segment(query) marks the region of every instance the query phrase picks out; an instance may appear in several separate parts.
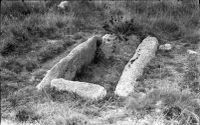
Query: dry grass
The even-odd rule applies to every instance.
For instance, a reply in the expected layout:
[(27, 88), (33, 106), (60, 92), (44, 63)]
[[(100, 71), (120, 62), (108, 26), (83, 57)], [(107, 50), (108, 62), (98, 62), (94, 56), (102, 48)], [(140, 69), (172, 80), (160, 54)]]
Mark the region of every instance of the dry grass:
[[(1, 14), (0, 61), (0, 71), (2, 94), (1, 104), (2, 118), (14, 120), (16, 122), (10, 124), (40, 124), (44, 125), (87, 124), (91, 123), (123, 124), (122, 122), (130, 121), (129, 123), (138, 125), (144, 123), (156, 125), (173, 124), (198, 124), (200, 115), (198, 101), (199, 97), (193, 94), (199, 92), (198, 74), (199, 75), (197, 60), (193, 58), (188, 58), (188, 61), (181, 60), (186, 48), (196, 49), (200, 38), (197, 32), (199, 28), (199, 10), (192, 4), (176, 5), (163, 2), (159, 3), (120, 1), (98, 1), (91, 2), (77, 1), (72, 2), (69, 10), (63, 11), (58, 10), (55, 6), (60, 1), (50, 1), (44, 6), (23, 5), (18, 2), (9, 3), (3, 1), (1, 5)], [(89, 35), (97, 33), (103, 34), (108, 33), (113, 33), (119, 37), (123, 42), (119, 45), (120, 51), (114, 55), (113, 59), (105, 60), (102, 55), (92, 64), (87, 67), (77, 76), (77, 80), (91, 82), (104, 86), (111, 93), (102, 100), (96, 101), (89, 101), (85, 100), (73, 93), (59, 92), (51, 89), (44, 93), (37, 92), (35, 86), (40, 80), (32, 82), (30, 79), (36, 70), (41, 68), (47, 61), (51, 61), (75, 43), (74, 41), (87, 37), (77, 33), (81, 31)], [(124, 66), (133, 53), (139, 42), (132, 40), (127, 41), (132, 34), (136, 34), (141, 40), (148, 35), (155, 36), (158, 38), (160, 43), (173, 43), (173, 45), (180, 45), (183, 49), (178, 52), (173, 50), (168, 53), (159, 51), (156, 58), (149, 63), (142, 77), (138, 80), (139, 84), (136, 88), (136, 92), (142, 92), (148, 94), (143, 98), (139, 98), (140, 94), (133, 94), (129, 103), (125, 106), (127, 102), (120, 98), (113, 95), (113, 91)], [(123, 108), (123, 113), (116, 112), (116, 116), (113, 116), (113, 112), (109, 113), (112, 109), (118, 109)], [(48, 39), (62, 41), (58, 44), (46, 43)], [(66, 35), (73, 35), (72, 39), (66, 39)], [(103, 116), (108, 113), (108, 118)], [(182, 77), (184, 82), (180, 84)]]
[[(153, 3), (149, 2), (136, 2), (130, 3), (132, 2), (127, 1), (127, 3), (125, 7), (122, 3), (117, 9), (113, 9), (113, 11), (118, 11), (120, 12), (114, 15), (113, 14), (113, 18), (110, 18), (107, 22), (105, 26), (107, 31), (116, 33), (118, 35), (119, 33), (126, 36), (132, 33), (135, 33), (139, 35), (142, 39), (148, 35), (152, 35), (155, 36), (161, 40), (158, 41), (163, 42), (165, 42), (169, 40), (179, 40), (183, 38), (186, 34), (191, 34), (192, 31), (199, 26), (199, 15), (198, 17), (199, 12), (198, 8), (193, 5), (188, 4), (182, 6), (178, 6), (164, 2)], [(122, 17), (122, 19), (118, 20), (120, 19), (114, 18), (117, 16)], [(131, 12), (124, 11), (124, 7), (130, 11)], [(124, 19), (128, 19), (126, 20), (124, 22)], [(108, 29), (107, 25), (109, 25)]]
[(198, 101), (199, 97), (198, 95), (193, 94), (188, 90), (180, 91), (179, 87), (176, 85), (162, 85), (162, 87), (160, 87), (147, 93), (147, 95), (142, 98), (137, 99), (135, 96), (131, 96), (128, 100), (127, 107), (127, 109), (135, 115), (139, 114), (144, 113), (143, 115), (149, 114), (146, 112), (151, 112), (160, 114), (164, 117), (165, 121), (170, 120), (167, 122), (171, 121), (175, 121), (180, 124), (199, 124), (200, 113), (199, 111), (200, 105)]

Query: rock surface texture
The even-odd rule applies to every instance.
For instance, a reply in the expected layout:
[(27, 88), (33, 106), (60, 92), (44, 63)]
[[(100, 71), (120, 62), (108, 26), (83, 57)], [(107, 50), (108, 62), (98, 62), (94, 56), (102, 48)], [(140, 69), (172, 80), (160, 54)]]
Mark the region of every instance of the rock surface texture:
[(78, 71), (85, 65), (89, 64), (94, 59), (97, 48), (97, 44), (101, 41), (101, 38), (96, 36), (90, 37), (87, 41), (80, 44), (71, 51), (66, 57), (62, 59), (48, 71), (47, 72), (47, 73), (41, 82), (37, 85), (37, 89), (40, 90), (50, 85), (51, 80), (55, 79), (56, 78), (64, 78), (67, 80), (73, 80), (75, 76), (77, 71)]
[(160, 45), (159, 48), (161, 50), (169, 51), (172, 50), (172, 45), (170, 44), (163, 44), (165, 45)]
[(102, 86), (95, 84), (83, 82), (75, 81), (66, 80), (61, 78), (57, 79), (53, 79), (51, 82), (51, 87), (55, 87), (58, 90), (66, 91), (75, 93), (82, 97), (89, 99), (96, 100), (96, 99), (100, 99), (106, 96), (106, 90)]
[(148, 64), (148, 63), (155, 55), (156, 49), (157, 51), (158, 44), (158, 40), (154, 37), (146, 37), (138, 47), (134, 55), (129, 61), (125, 67), (119, 80), (115, 90), (115, 94), (119, 96), (126, 97), (131, 93), (134, 91), (134, 87), (137, 83), (137, 78), (138, 78), (142, 75), (144, 67)]

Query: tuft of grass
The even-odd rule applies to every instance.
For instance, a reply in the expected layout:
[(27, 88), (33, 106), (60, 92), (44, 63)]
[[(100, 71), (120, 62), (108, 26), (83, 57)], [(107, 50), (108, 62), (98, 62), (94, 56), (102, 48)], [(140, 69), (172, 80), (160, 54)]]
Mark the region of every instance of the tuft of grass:
[(37, 60), (41, 63), (43, 63), (53, 58), (57, 55), (61, 53), (68, 47), (74, 44), (74, 41), (66, 40), (68, 41), (59, 41), (56, 43), (50, 43), (48, 44), (44, 47), (40, 49), (37, 53)]
[[(30, 52), (31, 50), (38, 49), (34, 47), (38, 44), (39, 46), (41, 42), (41, 39), (51, 39), (60, 38), (63, 34), (59, 31), (65, 28), (66, 27), (68, 23), (68, 19), (66, 16), (58, 15), (55, 13), (48, 13), (43, 15), (39, 14), (32, 14), (28, 16), (22, 21), (11, 22), (7, 27), (6, 29), (5, 27), (1, 30), (3, 30), (5, 34), (5, 38), (2, 41), (2, 45), (0, 51), (3, 56), (16, 55), (21, 55)], [(7, 19), (4, 20), (3, 18), (3, 23)], [(9, 19), (7, 20), (12, 20), (13, 19)]]
[[(199, 111), (200, 105), (197, 100), (198, 100), (198, 96), (191, 93), (190, 91), (186, 90), (181, 92), (180, 90), (172, 88), (172, 87), (165, 88), (163, 87), (164, 88), (155, 89), (151, 91), (145, 96), (141, 98), (136, 98), (132, 96), (128, 104), (127, 105), (127, 109), (134, 112), (140, 113), (145, 110), (150, 110), (150, 113), (159, 109), (163, 114), (167, 120), (176, 120), (180, 123), (187, 122), (185, 123), (191, 122), (191, 124), (197, 123), (198, 124), (199, 123), (200, 113)], [(185, 114), (187, 118), (186, 120), (185, 118)]]
[[(27, 31), (31, 36), (31, 37), (35, 38), (39, 37), (40, 38), (55, 38), (59, 36), (58, 32), (57, 34), (58, 28), (56, 25), (58, 20), (59, 19), (55, 20), (54, 20), (55, 18), (50, 19), (52, 16), (47, 13), (48, 14), (41, 15), (33, 14), (28, 17), (24, 20), (24, 29), (28, 30)], [(60, 22), (62, 21), (61, 19)], [(58, 15), (57, 17), (59, 17)]]
[(9, 16), (11, 18), (19, 18), (23, 19), (24, 18), (32, 13), (44, 13), (46, 10), (45, 5), (40, 3), (41, 4), (33, 5), (35, 4), (30, 4), (27, 2), (23, 3), (20, 1), (2, 1), (1, 8), (1, 15), (4, 16)]
[(63, 45), (55, 44), (57, 45), (53, 44), (49, 44), (49, 45), (41, 49), (38, 53), (38, 61), (42, 63), (47, 61), (47, 60), (51, 59), (57, 55), (57, 54), (61, 53), (64, 49)]
[(155, 84), (153, 83), (149, 83), (146, 81), (151, 80), (149, 81), (154, 80), (152, 81), (156, 80), (157, 81), (165, 79), (170, 78), (172, 75), (171, 71), (166, 68), (165, 69), (164, 63), (159, 59), (162, 57), (157, 57), (153, 59), (152, 59), (147, 65), (144, 69), (142, 76), (137, 79), (138, 84), (137, 85), (136, 87), (135, 85), (135, 91), (140, 92), (145, 92), (149, 90), (150, 89), (159, 87)]
[[(66, 119), (66, 124), (73, 125), (73, 124), (78, 125), (84, 124), (88, 124), (88, 121), (85, 119), (79, 116), (80, 117), (77, 116), (76, 116)], [(60, 125), (58, 124), (57, 124), (55, 125)]]
[(177, 23), (177, 22), (164, 18), (165, 19), (158, 19), (153, 23), (152, 30), (157, 36), (158, 37), (164, 39), (172, 40), (176, 40), (182, 38), (184, 35), (184, 29), (180, 29), (183, 28), (178, 24)]
[(10, 81), (8, 82), (9, 81), (5, 82), (5, 81), (1, 83), (1, 97), (3, 98), (7, 97), (19, 89), (18, 84), (16, 83), (14, 83)]
[(187, 66), (183, 81), (184, 82), (180, 83), (180, 86), (183, 88), (190, 88), (192, 92), (194, 92), (199, 93), (200, 89), (200, 85), (199, 81), (200, 71), (198, 69), (197, 61), (197, 57), (192, 55), (189, 55), (188, 58)]
[(86, 102), (84, 101), (87, 101), (80, 96), (75, 93), (73, 93), (65, 91), (58, 91), (54, 88), (49, 88), (44, 92), (48, 95), (49, 99), (50, 99), (55, 102), (64, 102), (69, 101), (69, 100), (73, 102), (74, 101)]
[(1, 53), (3, 56), (7, 56), (13, 54), (22, 54), (28, 52), (28, 50), (29, 50), (32, 43), (29, 40), (29, 36), (27, 32), (22, 27), (22, 25), (16, 25), (10, 28), (11, 37), (10, 35), (11, 38), (9, 39), (4, 39), (7, 41), (3, 41), (3, 43)]
[(31, 122), (38, 121), (40, 118), (40, 116), (36, 114), (34, 110), (33, 110), (31, 106), (23, 106), (19, 108), (18, 108), (15, 115), (16, 120), (20, 122)]
[(19, 91), (16, 91), (7, 97), (9, 98), (5, 99), (10, 102), (10, 106), (14, 108), (15, 108), (25, 105), (31, 104), (33, 102), (43, 101), (41, 100), (44, 99), (44, 95), (40, 92), (37, 91), (35, 87), (29, 86), (27, 86), (23, 88), (18, 90)]
[(11, 57), (13, 58), (8, 58), (2, 61), (2, 63), (0, 65), (1, 67), (15, 73), (19, 74), (24, 71), (31, 72), (35, 69), (39, 67), (38, 62), (32, 59), (33, 60), (29, 59), (26, 59), (22, 60), (21, 58)]
[(10, 81), (17, 80), (19, 77), (20, 76), (16, 73), (9, 70), (5, 68), (2, 68), (1, 66), (0, 70), (0, 74), (2, 82), (5, 81)]
[(20, 61), (13, 58), (9, 58), (8, 60), (4, 60), (1, 64), (1, 67), (5, 68), (13, 72), (18, 73), (22, 72), (23, 69), (21, 67), (23, 66), (21, 62)]

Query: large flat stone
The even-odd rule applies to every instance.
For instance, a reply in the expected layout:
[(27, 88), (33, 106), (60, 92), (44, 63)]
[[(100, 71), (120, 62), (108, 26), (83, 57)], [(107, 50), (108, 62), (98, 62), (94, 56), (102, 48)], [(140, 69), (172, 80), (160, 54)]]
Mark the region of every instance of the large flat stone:
[(51, 79), (52, 80), (56, 78), (64, 78), (67, 80), (73, 80), (75, 76), (77, 71), (78, 71), (85, 65), (89, 64), (94, 59), (97, 48), (97, 42), (101, 41), (101, 38), (96, 36), (89, 38), (87, 41), (80, 44), (71, 51), (67, 56), (62, 59), (55, 65), (49, 70), (41, 82), (37, 85), (37, 89), (39, 90), (43, 89), (48, 86), (50, 86)]
[(66, 80), (61, 78), (57, 79), (53, 79), (51, 82), (51, 87), (55, 87), (58, 90), (66, 91), (75, 93), (81, 96), (82, 97), (89, 99), (96, 100), (102, 98), (106, 96), (106, 90), (102, 86), (95, 84), (83, 82), (75, 81)]
[(138, 78), (143, 74), (143, 70), (144, 68), (150, 61), (155, 55), (156, 49), (157, 51), (158, 44), (158, 40), (154, 37), (146, 37), (138, 47), (134, 55), (129, 61), (125, 67), (119, 80), (115, 90), (115, 94), (119, 95), (120, 96), (126, 97), (127, 96), (134, 91), (134, 87), (137, 83), (137, 78)]

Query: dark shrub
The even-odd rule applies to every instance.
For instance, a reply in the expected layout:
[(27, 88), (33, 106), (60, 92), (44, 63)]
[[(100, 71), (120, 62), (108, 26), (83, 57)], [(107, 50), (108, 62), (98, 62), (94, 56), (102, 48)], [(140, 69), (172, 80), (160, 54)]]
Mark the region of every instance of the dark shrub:
[(117, 19), (116, 19), (112, 17), (110, 18), (112, 19), (108, 20), (105, 24), (104, 22), (103, 29), (109, 33), (117, 35), (120, 39), (125, 39), (126, 41), (126, 36), (128, 36), (132, 34), (141, 35), (141, 34), (143, 30), (142, 24), (141, 26), (137, 21), (136, 21), (133, 19), (132, 19), (128, 21), (122, 21), (122, 17)]
[(168, 120), (175, 119), (180, 116), (181, 112), (181, 109), (178, 107), (169, 107), (171, 108), (167, 109), (163, 112), (164, 114), (166, 119)]
[(28, 121), (29, 117), (29, 112), (28, 112), (25, 110), (20, 110), (22, 111), (18, 111), (16, 115), (16, 119), (21, 122), (23, 122)]
[(52, 87), (54, 88), (48, 88), (46, 92), (49, 96), (51, 100), (58, 102), (61, 102), (70, 101), (68, 100), (73, 101), (85, 101), (85, 99), (84, 99), (80, 96), (75, 93), (64, 91), (59, 91), (55, 89), (57, 88)]

